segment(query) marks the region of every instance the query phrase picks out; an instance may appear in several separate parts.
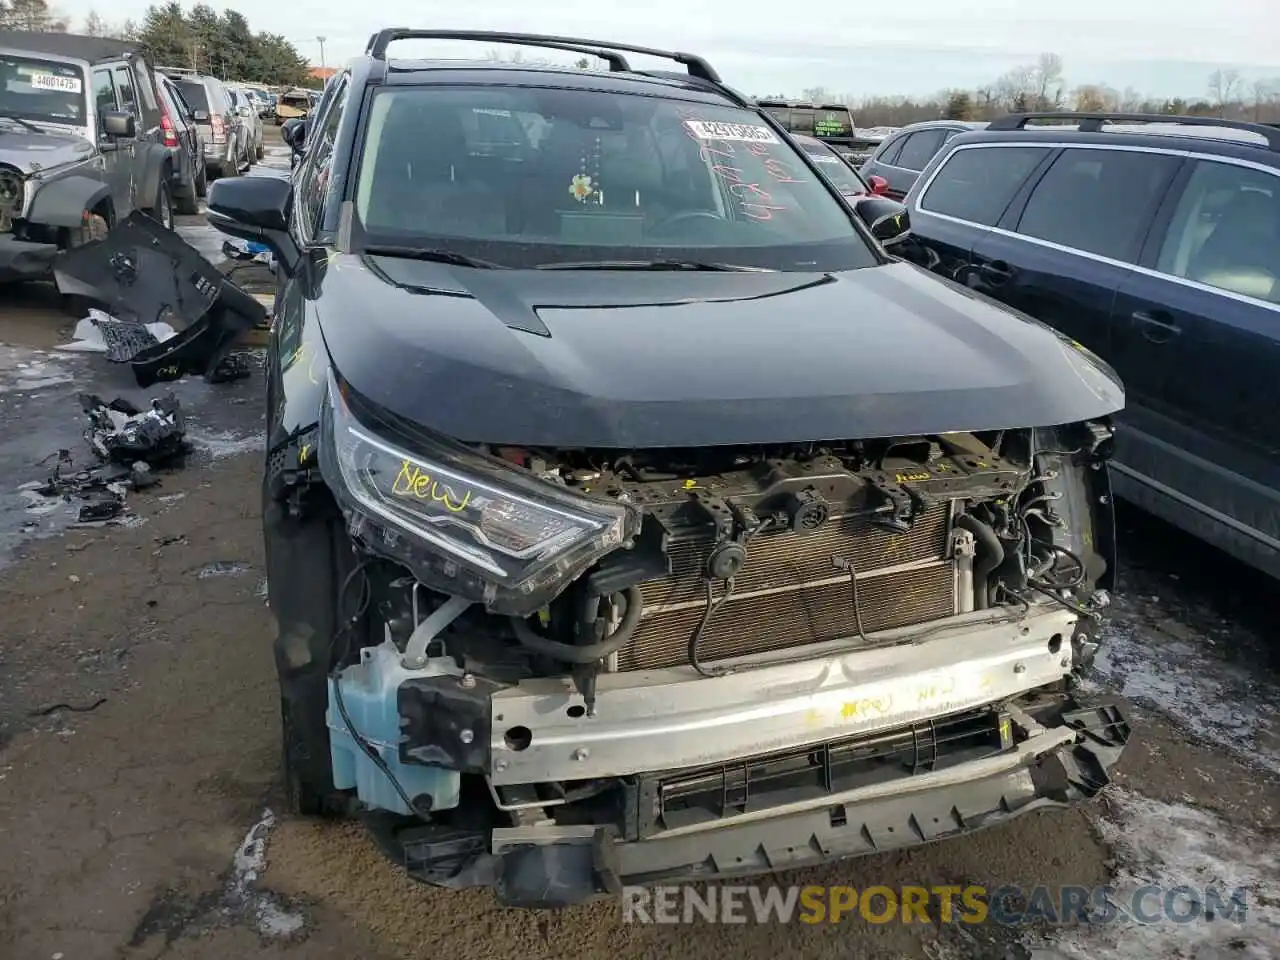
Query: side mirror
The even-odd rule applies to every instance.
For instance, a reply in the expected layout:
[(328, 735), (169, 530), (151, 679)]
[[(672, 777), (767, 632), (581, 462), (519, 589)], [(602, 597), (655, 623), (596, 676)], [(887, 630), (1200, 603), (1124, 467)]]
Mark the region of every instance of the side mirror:
[(298, 263), (301, 253), (288, 230), (293, 188), (290, 181), (282, 178), (245, 176), (220, 179), (210, 186), (207, 202), (209, 223), (216, 229), (231, 236), (265, 244), (272, 250), (285, 273), (291, 273)]
[(252, 109), (247, 106), (242, 106), (238, 108), (238, 114), (242, 117), (247, 119), (252, 117)]
[(889, 188), (889, 182), (883, 177), (876, 175), (872, 175), (866, 179), (871, 189), (871, 195), (876, 196), (882, 196), (886, 195)]
[(136, 136), (136, 121), (132, 113), (121, 111), (111, 111), (103, 114), (103, 131), (108, 138), (132, 138)]
[(195, 110), (192, 115), (193, 119), (197, 122), (202, 123), (209, 121), (209, 115), (207, 111), (199, 110)]
[(904, 241), (910, 234), (910, 223), (907, 208), (899, 202), (884, 197), (872, 196), (861, 199), (855, 207), (855, 212), (859, 218), (868, 228), (874, 238), (886, 247)]

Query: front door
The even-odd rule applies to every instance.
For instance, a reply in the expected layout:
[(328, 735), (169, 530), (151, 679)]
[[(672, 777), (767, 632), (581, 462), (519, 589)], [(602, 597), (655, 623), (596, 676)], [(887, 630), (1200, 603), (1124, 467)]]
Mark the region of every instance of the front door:
[[(122, 193), (116, 202), (117, 217), (123, 219), (139, 206), (138, 190), (142, 173), (142, 157), (138, 142), (136, 138), (118, 138), (116, 156), (119, 167), (119, 177)], [(145, 121), (137, 100), (131, 72), (126, 64), (118, 64), (111, 69), (112, 81), (121, 110), (134, 116), (138, 132), (142, 132)]]
[(131, 191), (131, 165), (128, 161), (128, 154), (122, 152), (125, 142), (106, 137), (103, 125), (103, 118), (107, 113), (118, 112), (121, 108), (109, 68), (100, 68), (93, 71), (92, 82), (97, 122), (97, 136), (103, 164), (104, 178), (110, 189), (113, 204), (118, 216), (123, 217), (131, 207), (121, 206), (130, 203)]

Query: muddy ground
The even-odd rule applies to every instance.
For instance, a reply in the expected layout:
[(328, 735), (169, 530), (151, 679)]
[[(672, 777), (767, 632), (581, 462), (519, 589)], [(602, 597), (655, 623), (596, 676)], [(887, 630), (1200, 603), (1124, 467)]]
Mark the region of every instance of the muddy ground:
[[(1250, 893), (1247, 922), (1040, 930), (887, 924), (642, 926), (622, 923), (620, 904), (609, 900), (554, 914), (499, 909), (487, 893), (449, 893), (415, 886), (382, 857), (357, 824), (298, 821), (282, 814), (278, 721), (258, 515), (262, 378), (222, 388), (187, 382), (178, 389), (193, 415), (196, 453), (155, 489), (130, 497), (137, 519), (125, 526), (70, 530), (62, 513), (33, 514), (11, 490), (42, 475), (36, 460), (60, 446), (76, 447), (81, 426), (76, 392), (128, 386), (102, 359), (53, 353), (71, 324), (31, 291), (0, 309), (0, 543), (8, 552), (0, 570), (0, 959), (129, 960), (136, 958), (520, 958), (807, 957), (920, 958), (1087, 957), (1165, 960), (1280, 956), (1280, 723), (1273, 584), (1156, 523), (1126, 510), (1123, 581), (1108, 629), (1111, 644), (1091, 682), (1136, 697), (1136, 737), (1108, 799), (1086, 810), (1034, 815), (965, 839), (777, 878), (780, 883), (1056, 885), (1244, 886)], [(182, 227), (192, 237), (204, 228), (192, 217)]]

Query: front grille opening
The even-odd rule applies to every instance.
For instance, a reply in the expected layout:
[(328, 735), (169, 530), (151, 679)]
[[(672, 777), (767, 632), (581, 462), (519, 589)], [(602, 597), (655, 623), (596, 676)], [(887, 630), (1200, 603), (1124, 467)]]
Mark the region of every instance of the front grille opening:
[[(818, 746), (758, 756), (728, 764), (662, 777), (656, 792), (657, 809), (653, 832), (753, 813), (797, 802), (809, 801), (857, 788), (911, 777), (998, 754), (1012, 746), (1008, 724), (999, 712), (985, 707), (868, 735), (827, 742)], [(844, 808), (838, 805), (831, 808), (832, 826), (845, 822)]]

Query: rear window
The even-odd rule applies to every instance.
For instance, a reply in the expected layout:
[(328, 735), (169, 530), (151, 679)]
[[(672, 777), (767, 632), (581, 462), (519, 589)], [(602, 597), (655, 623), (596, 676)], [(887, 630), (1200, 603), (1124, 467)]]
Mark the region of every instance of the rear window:
[(836, 187), (843, 194), (859, 194), (867, 192), (867, 187), (856, 172), (839, 154), (836, 150), (826, 144), (815, 139), (800, 141), (801, 147), (818, 166), (821, 171)]
[(995, 226), (1024, 180), (1049, 152), (1049, 147), (960, 148), (950, 154), (936, 172), (917, 201), (918, 208), (924, 212), (940, 214), (987, 226)]
[(310, 97), (306, 95), (287, 95), (280, 97), (279, 102), (286, 106), (305, 110), (310, 108), (312, 102)]
[(451, 237), (450, 247), (509, 266), (624, 259), (689, 258), (784, 270), (827, 271), (874, 265), (878, 259), (853, 225), (847, 209), (795, 151), (754, 112), (734, 107), (583, 90), (534, 88), (394, 87), (380, 89), (373, 98), (355, 193), (356, 214), (369, 242), (440, 245), (439, 237)]
[(1068, 149), (1063, 151), (1033, 189), (1017, 226), (1018, 233), (1114, 259), (1134, 262), (1157, 200), (1181, 159), (1167, 155), (1117, 150)]
[(184, 99), (193, 111), (199, 111), (210, 112), (208, 95), (205, 87), (201, 82), (178, 80), (174, 83), (180, 91)]

